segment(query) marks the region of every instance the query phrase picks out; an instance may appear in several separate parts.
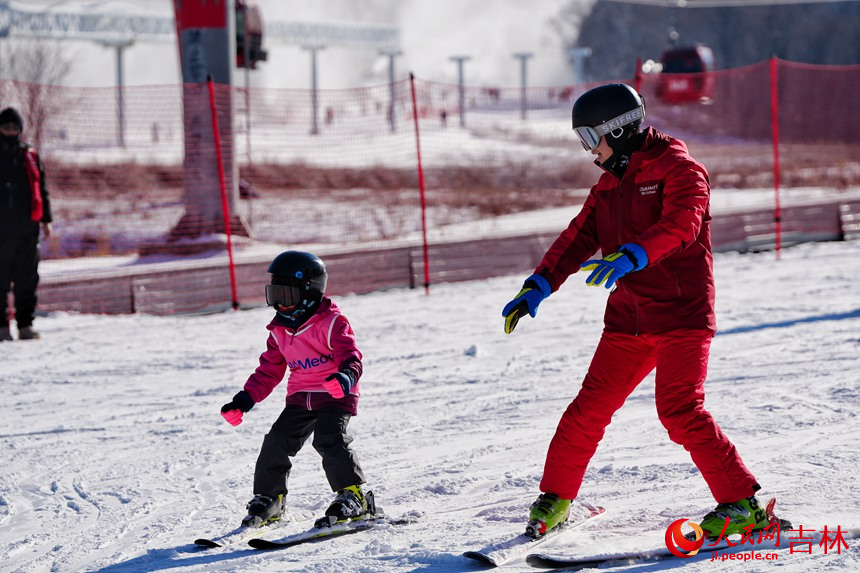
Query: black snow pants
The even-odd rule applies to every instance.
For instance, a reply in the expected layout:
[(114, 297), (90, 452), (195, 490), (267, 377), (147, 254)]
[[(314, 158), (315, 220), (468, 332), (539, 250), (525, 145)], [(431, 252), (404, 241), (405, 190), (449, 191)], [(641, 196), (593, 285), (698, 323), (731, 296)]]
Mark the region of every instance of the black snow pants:
[(312, 446), (321, 455), (323, 468), (332, 490), (336, 491), (352, 485), (362, 484), (365, 480), (356, 455), (349, 447), (353, 439), (346, 431), (351, 417), (350, 413), (337, 409), (308, 410), (288, 404), (265, 437), (256, 464), (254, 480), (254, 493), (274, 497), (280, 494), (287, 495), (287, 483), (292, 466), (291, 458), (297, 454), (313, 432)]
[(0, 230), (0, 293), (2, 293), (3, 321), (0, 326), (8, 326), (9, 320), (7, 297), (10, 289), (14, 296), (15, 316), (19, 328), (31, 326), (34, 320), (37, 301), (36, 292), (39, 280), (38, 267), (40, 261), (39, 244), (39, 223), (31, 222), (23, 232)]

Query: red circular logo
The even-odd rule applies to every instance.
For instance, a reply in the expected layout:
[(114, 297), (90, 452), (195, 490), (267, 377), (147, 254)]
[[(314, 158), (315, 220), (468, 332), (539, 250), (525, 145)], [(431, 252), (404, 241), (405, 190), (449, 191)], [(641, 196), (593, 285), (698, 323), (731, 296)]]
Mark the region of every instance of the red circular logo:
[[(699, 525), (688, 521), (682, 518), (674, 522), (667, 528), (665, 536), (665, 542), (668, 550), (675, 556), (683, 558), (691, 557), (697, 554), (705, 541), (703, 531)], [(688, 522), (695, 533), (695, 540), (689, 539), (685, 536), (681, 530), (681, 526)]]

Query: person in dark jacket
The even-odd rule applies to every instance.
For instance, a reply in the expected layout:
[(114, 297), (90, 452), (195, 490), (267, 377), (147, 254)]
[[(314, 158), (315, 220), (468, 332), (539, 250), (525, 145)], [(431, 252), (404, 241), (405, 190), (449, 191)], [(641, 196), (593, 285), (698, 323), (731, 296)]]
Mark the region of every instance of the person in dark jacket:
[(587, 467), (614, 413), (622, 406), (626, 398), (649, 373), (656, 370), (655, 394), (658, 416), (672, 440), (689, 451), (719, 506), (705, 516), (700, 528), (713, 535), (738, 533), (747, 528), (760, 529), (770, 525), (754, 494), (761, 488), (733, 445), (704, 406), (704, 387), (710, 344), (715, 331), (715, 294), (710, 232), (709, 179), (705, 167), (690, 156), (684, 142), (642, 125), (645, 115), (645, 102), (634, 89), (624, 84), (607, 84), (585, 92), (574, 104), (572, 112), (573, 126), (585, 149), (597, 157), (595, 163), (604, 170), (576, 216), (553, 243), (518, 295), (503, 309), (506, 333), (511, 333), (523, 315), (535, 317), (538, 305), (580, 269), (587, 271), (586, 285), (611, 287), (604, 317), (604, 331), (578, 394), (564, 413), (549, 447), (540, 488), (543, 493), (531, 506), (527, 534), (538, 537), (567, 519), (571, 501), (577, 497)]
[(12, 341), (8, 296), (11, 290), (14, 298), (14, 315), (17, 325), (19, 339), (38, 339), (40, 334), (33, 329), (37, 299), (40, 230), (47, 240), (52, 234), (52, 218), (44, 166), (35, 149), (21, 140), (24, 125), (22, 117), (16, 109), (9, 107), (0, 111), (0, 289), (4, 295), (3, 302), (3, 321), (0, 325), (0, 341)]

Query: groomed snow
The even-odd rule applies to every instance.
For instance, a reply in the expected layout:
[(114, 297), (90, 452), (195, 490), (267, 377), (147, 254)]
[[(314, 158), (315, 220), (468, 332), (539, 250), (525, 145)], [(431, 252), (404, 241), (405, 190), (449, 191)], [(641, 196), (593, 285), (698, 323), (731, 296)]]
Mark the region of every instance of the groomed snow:
[[(581, 276), (574, 276), (542, 306), (536, 320), (523, 319), (514, 335), (504, 335), (500, 309), (517, 292), (524, 275), (433, 286), (429, 297), (420, 290), (399, 290), (336, 298), (353, 323), (366, 360), (360, 413), (349, 426), (371, 487), (389, 515), (421, 515), (417, 523), (266, 554), (242, 547), (204, 552), (193, 548), (192, 540), (234, 527), (252, 493), (252, 469), (262, 438), (281, 409), (283, 390), (256, 407), (236, 429), (223, 422), (218, 410), (241, 386), (263, 350), (270, 310), (262, 309), (195, 317), (101, 316), (57, 313), (37, 319), (42, 341), (1, 343), (3, 414), (0, 418), (0, 572), (328, 572), (479, 571), (482, 567), (464, 559), (461, 553), (522, 530), (528, 505), (537, 496), (545, 451), (561, 413), (577, 391), (599, 336), (606, 291), (584, 286)], [(716, 254), (718, 333), (712, 348), (706, 403), (764, 487), (760, 499), (777, 496), (779, 513), (806, 529), (855, 530), (860, 524), (858, 513), (860, 322), (860, 241), (800, 245), (776, 254)], [(618, 544), (660, 547), (666, 527), (679, 518), (697, 520), (715, 504), (685, 450), (671, 442), (657, 420), (650, 376), (618, 412), (586, 475), (581, 498), (607, 507), (606, 517), (562, 538), (571, 551), (609, 550)], [(860, 570), (855, 538), (845, 538), (851, 548), (825, 553), (816, 544), (811, 555), (781, 549), (777, 562), (713, 563), (705, 559), (622, 566), (623, 571), (778, 571), (788, 573)], [(331, 499), (315, 450), (308, 446), (296, 458), (288, 504), (302, 518), (320, 514)], [(522, 561), (503, 571), (535, 571)]]

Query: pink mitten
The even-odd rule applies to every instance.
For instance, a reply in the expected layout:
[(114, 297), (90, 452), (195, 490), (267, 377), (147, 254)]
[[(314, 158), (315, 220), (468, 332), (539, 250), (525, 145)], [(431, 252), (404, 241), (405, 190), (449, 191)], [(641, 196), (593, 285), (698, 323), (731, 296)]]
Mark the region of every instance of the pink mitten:
[(327, 392), (333, 397), (337, 399), (343, 398), (345, 395), (345, 393), (337, 374), (332, 374), (322, 383)]
[(238, 409), (233, 409), (221, 413), (222, 417), (229, 423), (233, 426), (237, 426), (242, 423), (243, 416), (243, 412)]

